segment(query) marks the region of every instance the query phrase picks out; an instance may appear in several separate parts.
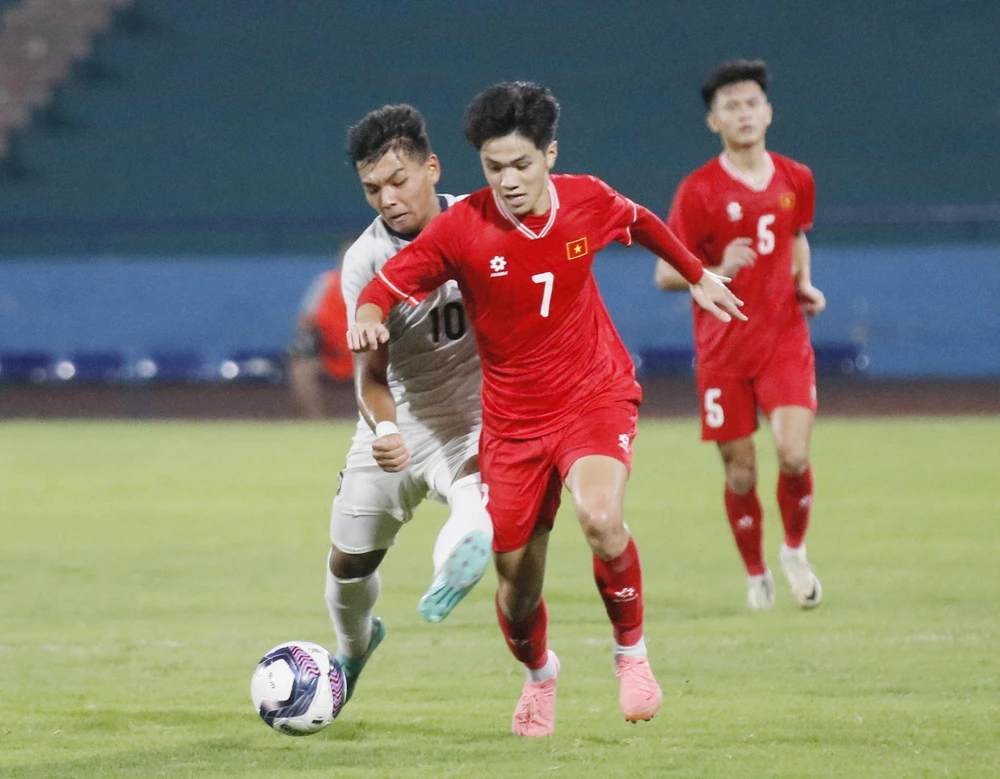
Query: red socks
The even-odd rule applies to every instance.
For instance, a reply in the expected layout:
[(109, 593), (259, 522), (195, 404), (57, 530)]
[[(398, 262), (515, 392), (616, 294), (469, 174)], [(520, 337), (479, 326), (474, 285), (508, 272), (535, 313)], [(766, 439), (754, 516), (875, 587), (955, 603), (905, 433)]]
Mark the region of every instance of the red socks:
[(547, 640), (547, 610), (543, 598), (534, 613), (521, 623), (512, 623), (503, 612), (500, 606), (498, 592), (495, 602), (498, 621), (502, 632), (513, 655), (531, 670), (537, 670), (545, 665), (548, 659)]
[(785, 531), (785, 544), (794, 549), (801, 545), (808, 526), (813, 498), (813, 478), (810, 466), (801, 475), (791, 475), (780, 471), (777, 486), (777, 500), (780, 510)]
[(725, 491), (725, 504), (728, 518), (738, 550), (743, 560), (748, 575), (755, 576), (764, 574), (766, 567), (763, 557), (763, 546), (762, 507), (755, 488), (745, 495), (734, 493), (727, 485)]
[(642, 637), (643, 619), (643, 605), (641, 567), (638, 552), (634, 540), (630, 538), (627, 547), (618, 557), (610, 561), (604, 561), (594, 555), (593, 562), (594, 578), (613, 626), (615, 641), (620, 646), (633, 646), (639, 642)]

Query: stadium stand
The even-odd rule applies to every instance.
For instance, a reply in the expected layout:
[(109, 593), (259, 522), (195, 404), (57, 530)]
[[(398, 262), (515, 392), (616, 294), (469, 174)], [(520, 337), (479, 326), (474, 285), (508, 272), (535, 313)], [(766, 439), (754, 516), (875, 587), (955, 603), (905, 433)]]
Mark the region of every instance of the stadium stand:
[[(480, 186), (480, 173), (460, 131), (461, 112), (472, 94), (499, 77), (535, 77), (551, 85), (564, 104), (561, 170), (591, 170), (649, 206), (665, 212), (677, 179), (716, 151), (716, 140), (702, 130), (697, 85), (718, 58), (755, 53), (769, 60), (774, 76), (772, 99), (781, 107), (771, 145), (811, 164), (820, 183), (820, 219), (828, 238), (840, 235), (888, 240), (927, 235), (927, 222), (952, 225), (955, 238), (979, 237), (984, 225), (1000, 224), (999, 210), (955, 210), (991, 203), (1000, 171), (997, 155), (984, 155), (992, 131), (978, 107), (991, 104), (995, 82), (987, 77), (998, 6), (988, 0), (942, 6), (929, 0), (910, 3), (904, 19), (892, 4), (789, 4), (727, 3), (725, 19), (712, 12), (717, 3), (633, 3), (571, 15), (563, 4), (403, 4), (382, 2), (319, 4), (304, 0), (207, 3), (190, 0), (139, 1), (120, 13), (93, 47), (93, 56), (53, 93), (46, 120), (14, 133), (12, 159), (22, 176), (0, 180), (2, 251), (15, 252), (114, 251), (128, 253), (255, 251), (325, 252), (338, 236), (364, 225), (369, 218), (341, 149), (345, 127), (374, 105), (406, 99), (422, 108), (444, 165), (447, 188), (458, 192)], [(396, 28), (422, 32), (385, 41), (361, 33), (389, 14)], [(492, 37), (527, 11), (534, 24), (519, 27), (517, 46)], [(837, 37), (811, 35), (825, 29), (838, 29)], [(958, 90), (954, 74), (968, 74)]]

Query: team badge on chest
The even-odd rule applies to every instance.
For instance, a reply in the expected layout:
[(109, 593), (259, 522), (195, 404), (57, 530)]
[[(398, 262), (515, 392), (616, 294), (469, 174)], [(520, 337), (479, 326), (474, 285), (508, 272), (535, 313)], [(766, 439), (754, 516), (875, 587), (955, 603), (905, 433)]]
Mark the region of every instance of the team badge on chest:
[(588, 245), (586, 237), (582, 237), (566, 244), (567, 260), (573, 260), (582, 257), (588, 254)]

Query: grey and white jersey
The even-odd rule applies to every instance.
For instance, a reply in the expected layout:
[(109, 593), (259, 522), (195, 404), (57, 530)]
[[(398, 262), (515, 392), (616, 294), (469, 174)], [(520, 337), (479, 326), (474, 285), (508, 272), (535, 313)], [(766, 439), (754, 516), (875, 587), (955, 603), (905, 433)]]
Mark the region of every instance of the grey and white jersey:
[[(443, 441), (479, 426), (481, 417), (480, 400), (481, 370), (474, 337), (468, 324), (457, 281), (451, 280), (435, 290), (415, 307), (403, 302), (392, 308), (386, 323), (390, 332), (388, 381), (397, 405), (397, 422), (405, 440), (413, 434), (430, 435)], [(341, 270), (342, 289), (350, 326), (355, 324), (355, 314), (360, 293), (387, 261), (408, 244), (412, 238), (391, 231), (380, 217), (373, 221), (346, 253)], [(355, 445), (371, 446), (370, 430), (362, 418), (355, 439)], [(443, 209), (455, 202), (454, 196), (441, 195)]]

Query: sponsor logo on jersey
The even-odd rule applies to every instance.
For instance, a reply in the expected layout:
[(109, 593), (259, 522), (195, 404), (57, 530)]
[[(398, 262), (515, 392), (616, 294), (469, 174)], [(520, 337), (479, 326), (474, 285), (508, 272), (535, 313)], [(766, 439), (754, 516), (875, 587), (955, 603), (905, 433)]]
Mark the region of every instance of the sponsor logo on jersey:
[(588, 254), (588, 245), (586, 237), (582, 237), (566, 244), (567, 260), (573, 260), (584, 256)]
[(779, 199), (779, 203), (782, 210), (790, 210), (794, 209), (796, 201), (795, 194), (792, 192), (782, 193)]
[(492, 272), (490, 277), (497, 277), (506, 276), (508, 273), (506, 269), (506, 261), (503, 256), (497, 255), (490, 260), (490, 265)]
[(742, 219), (743, 215), (742, 208), (739, 202), (733, 201), (728, 203), (726, 209), (729, 220), (734, 222)]

